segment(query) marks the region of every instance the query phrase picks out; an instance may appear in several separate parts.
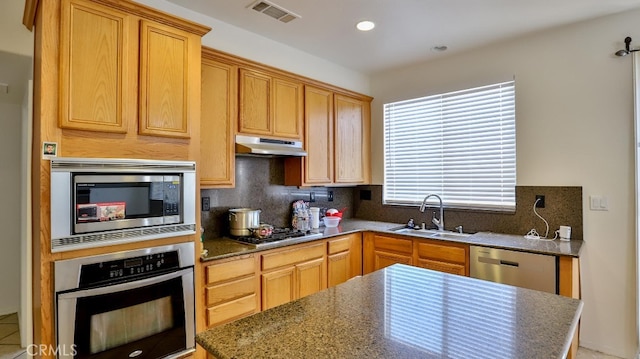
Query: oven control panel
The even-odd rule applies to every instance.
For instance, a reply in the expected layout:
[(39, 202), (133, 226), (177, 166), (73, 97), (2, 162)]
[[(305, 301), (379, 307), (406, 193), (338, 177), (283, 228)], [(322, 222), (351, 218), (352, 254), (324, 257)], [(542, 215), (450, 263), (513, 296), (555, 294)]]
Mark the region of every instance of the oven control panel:
[(167, 252), (114, 260), (96, 263), (82, 265), (80, 273), (79, 287), (82, 288), (94, 286), (98, 284), (106, 283), (143, 276), (180, 268), (178, 251)]

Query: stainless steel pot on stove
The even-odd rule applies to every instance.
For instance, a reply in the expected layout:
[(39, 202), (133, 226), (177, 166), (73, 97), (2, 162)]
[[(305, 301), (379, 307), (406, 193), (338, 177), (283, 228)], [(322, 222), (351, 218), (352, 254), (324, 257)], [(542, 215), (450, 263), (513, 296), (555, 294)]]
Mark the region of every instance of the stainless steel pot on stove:
[(260, 227), (260, 214), (261, 210), (256, 209), (244, 208), (237, 208), (235, 209), (230, 209), (229, 212), (230, 234), (233, 236), (248, 236), (252, 234), (252, 230)]

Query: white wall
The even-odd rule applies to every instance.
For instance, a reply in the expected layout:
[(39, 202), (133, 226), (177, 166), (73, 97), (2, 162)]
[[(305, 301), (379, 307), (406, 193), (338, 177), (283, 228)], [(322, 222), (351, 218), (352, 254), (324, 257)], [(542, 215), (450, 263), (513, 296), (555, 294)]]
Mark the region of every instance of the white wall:
[(2, 157), (0, 164), (0, 182), (5, 190), (2, 193), (2, 204), (0, 208), (0, 249), (0, 299), (0, 314), (16, 313), (20, 307), (20, 242), (21, 230), (20, 226), (21, 216), (21, 195), (20, 191), (21, 185), (20, 177), (21, 169), (21, 143), (22, 109), (20, 104), (14, 104), (0, 103), (0, 153)]
[(303, 76), (335, 85), (364, 94), (369, 94), (369, 78), (359, 72), (342, 67), (315, 56), (242, 29), (213, 18), (200, 14), (163, 0), (133, 0), (139, 3), (182, 17), (213, 28), (210, 32), (203, 37), (202, 44), (208, 47), (265, 64)]
[(22, 24), (22, 18), (25, 0), (2, 0), (2, 10), (0, 13), (0, 50), (16, 54), (28, 56), (32, 56), (34, 46), (32, 33), (27, 30)]
[(32, 236), (31, 229), (32, 225), (31, 164), (31, 155), (33, 128), (33, 81), (29, 80), (22, 105), (21, 132), (22, 143), (21, 160), (21, 176), (22, 180), (21, 197), (21, 231), (20, 254), (21, 262), (20, 279), (21, 283), (20, 298), (21, 307), (19, 312), (19, 322), (21, 345), (25, 347), (32, 343), (33, 337), (33, 315), (32, 310), (33, 300), (32, 277), (33, 273), (32, 268), (33, 263), (32, 258)]
[[(639, 10), (551, 30), (416, 66), (383, 73), (372, 77), (371, 84), (374, 101), (372, 109), (373, 178), (376, 183), (383, 183), (383, 158), (382, 103), (487, 84), (516, 77), (517, 181), (518, 185), (561, 186), (583, 186), (584, 248), (581, 258), (582, 296), (585, 303), (581, 323), (580, 342), (583, 346), (626, 358), (634, 357), (637, 347), (635, 296), (634, 165), (632, 70), (631, 56), (621, 58), (613, 56), (614, 51), (624, 47), (623, 40), (627, 34), (638, 40), (631, 44), (640, 45)], [(605, 212), (590, 211), (588, 201), (590, 195), (608, 195), (610, 210)]]

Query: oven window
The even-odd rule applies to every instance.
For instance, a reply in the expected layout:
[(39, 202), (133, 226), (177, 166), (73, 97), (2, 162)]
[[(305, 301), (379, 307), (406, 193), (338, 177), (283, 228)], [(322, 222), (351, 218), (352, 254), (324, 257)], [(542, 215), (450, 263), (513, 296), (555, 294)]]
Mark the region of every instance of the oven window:
[(76, 304), (76, 318), (74, 340), (78, 353), (75, 358), (127, 358), (130, 354), (138, 351), (142, 353), (136, 358), (159, 358), (186, 349), (186, 327), (185, 308), (182, 277), (178, 277), (155, 284), (112, 293), (79, 298)]
[(90, 325), (91, 329), (90, 340), (90, 353), (94, 354), (125, 344), (145, 338), (170, 329), (174, 326), (171, 303), (171, 297), (165, 297), (159, 299), (112, 311), (98, 314), (92, 316)]

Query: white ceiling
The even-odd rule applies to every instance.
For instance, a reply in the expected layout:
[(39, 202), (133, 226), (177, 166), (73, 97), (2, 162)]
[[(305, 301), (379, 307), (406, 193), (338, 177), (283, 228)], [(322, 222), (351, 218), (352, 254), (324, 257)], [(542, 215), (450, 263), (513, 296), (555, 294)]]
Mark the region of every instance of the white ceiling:
[[(256, 0), (168, 0), (176, 4), (325, 59), (348, 68), (365, 73), (372, 73), (455, 53), (531, 32), (640, 7), (640, 0), (314, 0), (268, 0), (276, 5), (301, 16), (286, 24), (248, 8)], [(377, 25), (375, 29), (365, 33), (355, 30), (356, 22), (364, 19), (373, 20)], [(450, 49), (443, 53), (434, 52), (431, 47), (445, 45)]]

